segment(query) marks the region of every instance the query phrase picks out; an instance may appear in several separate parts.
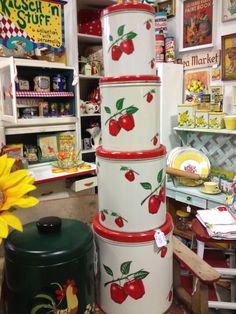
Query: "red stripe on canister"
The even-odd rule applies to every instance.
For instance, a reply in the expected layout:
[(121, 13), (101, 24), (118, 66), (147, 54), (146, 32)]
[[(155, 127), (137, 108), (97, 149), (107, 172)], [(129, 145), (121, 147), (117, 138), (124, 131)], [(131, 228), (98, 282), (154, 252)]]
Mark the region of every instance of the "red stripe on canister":
[(143, 11), (147, 11), (151, 13), (155, 14), (155, 12), (154, 8), (146, 4), (136, 3), (127, 3), (123, 4), (116, 4), (108, 7), (104, 9), (101, 13), (101, 17), (102, 17), (108, 14), (118, 11), (130, 10), (135, 11), (133, 10)]
[(166, 220), (165, 224), (155, 230), (145, 231), (147, 232), (133, 233), (119, 232), (108, 229), (102, 226), (99, 222), (99, 213), (98, 213), (94, 216), (93, 223), (93, 228), (96, 234), (106, 239), (117, 242), (130, 243), (140, 243), (154, 241), (154, 237), (156, 230), (160, 230), (166, 235), (170, 233), (173, 227), (173, 221), (171, 216), (168, 212), (166, 216)]
[(142, 151), (129, 152), (115, 151), (110, 151), (106, 150), (101, 146), (99, 146), (96, 150), (97, 157), (98, 156), (103, 158), (112, 159), (131, 160), (147, 159), (159, 157), (166, 155), (166, 148), (164, 145), (160, 145), (158, 149)]
[(108, 83), (112, 83), (129, 82), (160, 82), (160, 77), (156, 76), (148, 75), (138, 75), (136, 76), (126, 76), (108, 77), (104, 77), (100, 79), (100, 84)]

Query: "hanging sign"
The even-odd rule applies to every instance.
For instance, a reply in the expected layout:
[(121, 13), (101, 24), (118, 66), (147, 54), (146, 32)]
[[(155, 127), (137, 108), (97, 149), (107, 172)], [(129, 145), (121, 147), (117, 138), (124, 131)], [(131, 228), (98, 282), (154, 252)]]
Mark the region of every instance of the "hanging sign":
[(3, 47), (1, 48), (16, 50), (16, 48), (28, 51), (38, 48), (46, 47), (46, 48), (56, 52), (60, 52), (64, 50), (65, 43), (64, 28), (64, 1), (42, 0), (39, 1), (35, 0), (0, 0), (0, 43)]
[(196, 68), (210, 67), (211, 66), (220, 64), (220, 50), (216, 50), (218, 51), (198, 52), (184, 56), (182, 58), (182, 63), (184, 67), (185, 70)]

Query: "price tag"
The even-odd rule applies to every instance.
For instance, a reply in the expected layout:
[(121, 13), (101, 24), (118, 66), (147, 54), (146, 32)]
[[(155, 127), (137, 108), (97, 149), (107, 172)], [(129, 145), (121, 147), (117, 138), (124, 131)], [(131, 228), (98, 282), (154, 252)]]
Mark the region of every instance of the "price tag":
[(158, 229), (155, 233), (154, 236), (157, 247), (162, 247), (167, 245), (167, 241), (165, 235), (162, 231)]
[(187, 208), (187, 212), (190, 213), (191, 213), (191, 208), (188, 204)]

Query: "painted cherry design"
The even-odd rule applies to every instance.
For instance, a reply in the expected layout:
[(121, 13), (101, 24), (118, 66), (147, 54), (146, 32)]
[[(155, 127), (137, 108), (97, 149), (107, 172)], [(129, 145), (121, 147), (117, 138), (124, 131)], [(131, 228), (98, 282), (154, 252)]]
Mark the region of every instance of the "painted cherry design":
[(131, 182), (134, 181), (135, 177), (134, 172), (131, 170), (130, 170), (126, 172), (125, 175), (126, 179)]
[(116, 218), (115, 221), (116, 225), (121, 228), (125, 225), (124, 224), (122, 217), (120, 217), (120, 216)]
[(153, 99), (153, 97), (152, 93), (149, 92), (147, 95), (146, 99), (149, 104)]
[(161, 258), (164, 258), (166, 255), (167, 251), (167, 247), (165, 246), (164, 245), (161, 249)]
[(149, 199), (148, 203), (148, 207), (149, 213), (154, 214), (156, 214), (158, 211), (160, 207), (161, 201), (159, 197), (160, 196), (154, 195), (152, 195)]
[(221, 206), (217, 208), (219, 212), (220, 211), (227, 211), (227, 208), (225, 206)]
[(130, 281), (129, 281), (124, 284), (124, 289), (125, 293), (131, 297), (136, 300), (142, 298), (145, 293), (145, 289), (143, 283), (143, 281), (141, 279), (137, 280), (138, 279), (134, 279)]
[(158, 142), (158, 139), (156, 135), (153, 139), (153, 145), (156, 146)]
[(119, 60), (122, 54), (122, 52), (119, 46), (118, 45), (114, 45), (112, 48), (111, 52), (112, 58), (112, 60), (117, 61)]
[(165, 195), (166, 197), (165, 193), (166, 191), (165, 190), (165, 186), (163, 185), (160, 190), (159, 195), (159, 197), (160, 201), (164, 203), (165, 201)]
[(101, 220), (104, 221), (105, 221), (106, 217), (106, 216), (102, 210), (101, 215)]
[(171, 290), (170, 289), (168, 296), (168, 301), (170, 302), (172, 299), (173, 295), (173, 291)]
[(118, 122), (121, 128), (126, 129), (124, 130), (129, 131), (133, 129), (135, 125), (134, 118), (132, 114), (125, 114), (121, 116), (120, 116), (118, 120)]
[(110, 287), (110, 291), (111, 299), (115, 302), (119, 304), (122, 304), (126, 299), (128, 295), (125, 292), (123, 287), (116, 283), (112, 283)]
[(124, 52), (125, 54), (129, 54), (128, 55), (133, 53), (134, 49), (133, 41), (132, 40), (127, 38), (128, 39), (123, 40), (120, 44), (119, 49), (120, 47), (121, 52)]
[(118, 122), (117, 120), (113, 119), (112, 118), (109, 122), (109, 131), (110, 135), (115, 136), (117, 136), (120, 131), (121, 127)]
[(151, 24), (148, 20), (146, 23), (146, 29), (149, 30), (151, 28)]

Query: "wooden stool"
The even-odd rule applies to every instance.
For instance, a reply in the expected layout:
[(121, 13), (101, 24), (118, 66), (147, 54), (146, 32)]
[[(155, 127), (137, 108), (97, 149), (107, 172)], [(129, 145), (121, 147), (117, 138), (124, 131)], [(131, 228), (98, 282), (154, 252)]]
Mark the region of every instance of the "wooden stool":
[(229, 268), (215, 268), (221, 275), (222, 278), (230, 279), (231, 283), (231, 302), (213, 301), (208, 301), (208, 306), (211, 308), (225, 309), (229, 309), (236, 310), (236, 240), (217, 240), (210, 237), (205, 227), (200, 223), (198, 219), (194, 219), (192, 222), (192, 229), (193, 235), (197, 241), (197, 255), (202, 258), (204, 257), (205, 243), (225, 243), (230, 244), (230, 249), (225, 251), (225, 253), (229, 254)]

